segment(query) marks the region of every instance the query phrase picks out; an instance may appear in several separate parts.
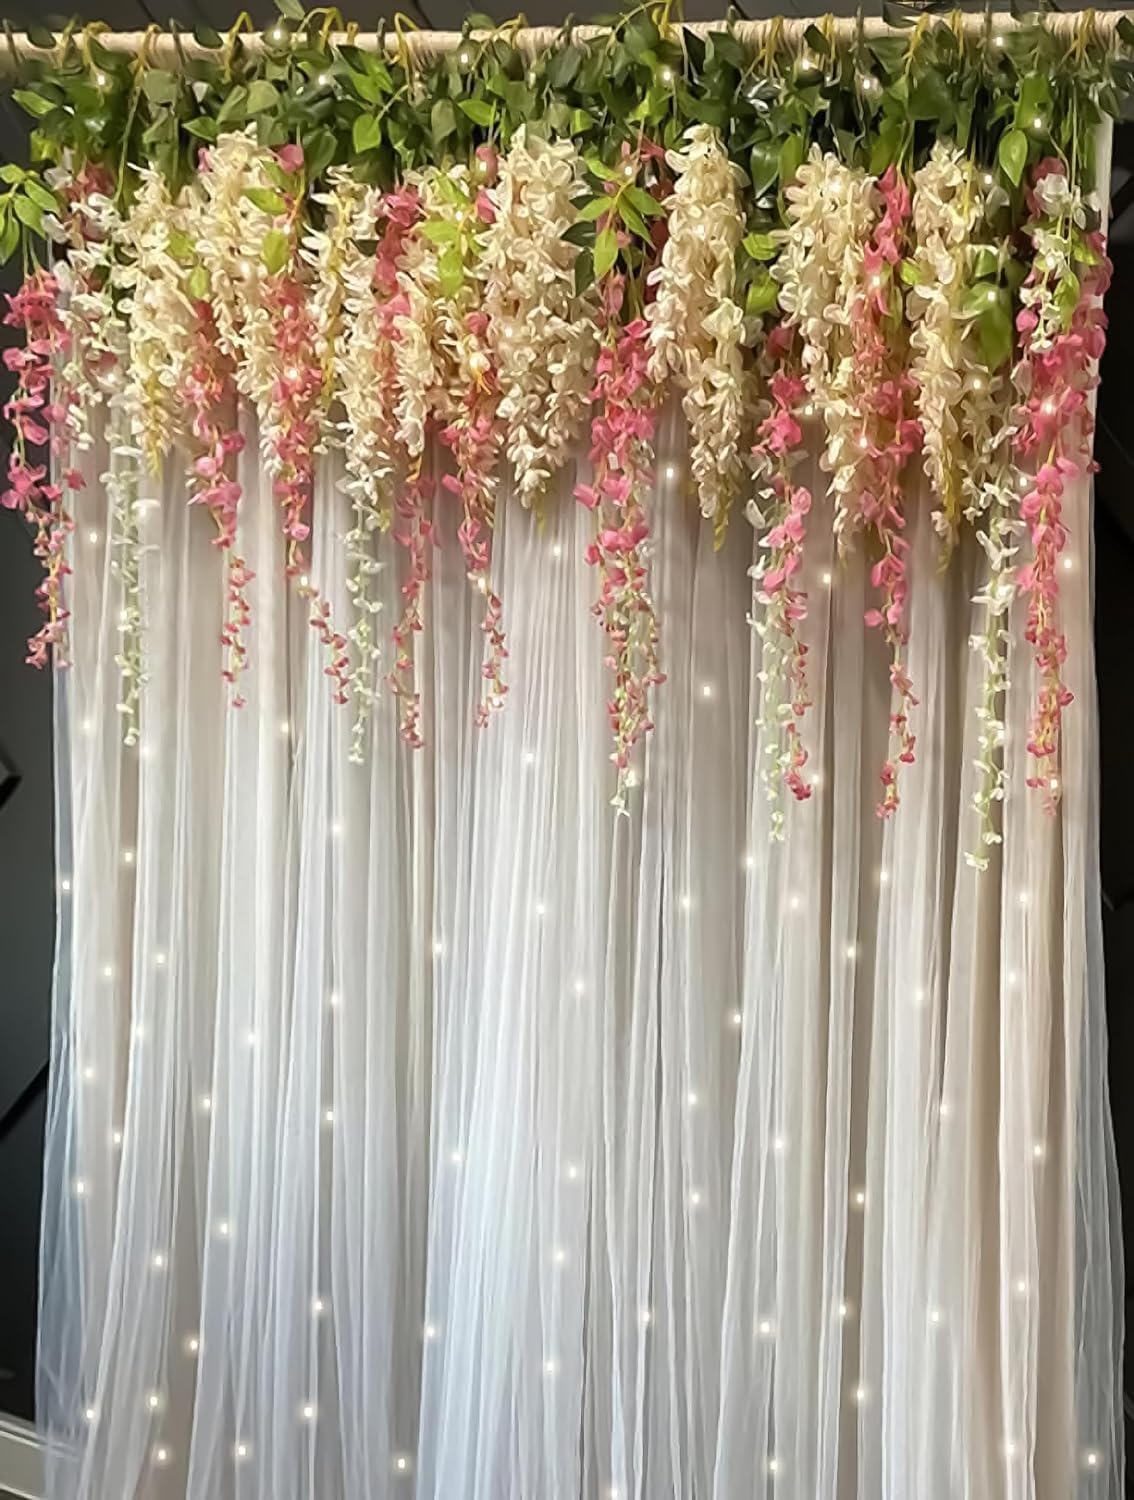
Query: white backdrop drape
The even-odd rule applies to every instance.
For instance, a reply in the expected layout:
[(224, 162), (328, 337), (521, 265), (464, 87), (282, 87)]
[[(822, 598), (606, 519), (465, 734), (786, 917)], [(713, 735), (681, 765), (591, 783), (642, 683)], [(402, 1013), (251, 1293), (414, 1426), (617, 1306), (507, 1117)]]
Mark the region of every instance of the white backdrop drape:
[[(59, 928), (46, 1186), (39, 1392), (55, 1500), (771, 1500), (1060, 1500), (1121, 1495), (1120, 1244), (1105, 1072), (1088, 492), (1074, 495), (1062, 603), (1070, 651), (1062, 803), (1054, 819), (1022, 788), (1033, 668), (1013, 619), (1003, 850), (983, 876), (968, 867), (978, 665), (968, 646), (982, 559), (974, 544), (943, 574), (924, 496), (914, 494), (910, 671), (920, 697), (918, 764), (903, 771), (901, 811), (884, 825), (874, 815), (888, 708), (885, 655), (861, 622), (870, 592), (860, 549), (843, 563), (816, 518), (806, 568), (814, 707), (805, 721), (818, 787), (774, 844), (759, 776), (759, 640), (750, 626), (752, 531), (738, 520), (719, 553), (685, 495), (685, 430), (672, 410), (660, 426), (652, 569), (668, 674), (629, 818), (611, 809), (602, 635), (589, 609), (597, 585), (582, 557), (592, 523), (561, 476), (540, 523), (505, 496), (499, 508), (492, 577), (506, 605), (511, 693), (486, 731), (473, 728), (482, 642), (444, 491), (420, 664), (427, 748), (406, 749), (384, 693), (361, 766), (349, 763), (350, 711), (333, 705), (318, 645), (284, 576), (279, 520), (251, 440), (243, 459), (243, 551), (255, 573), (246, 708), (231, 711), (220, 673), (221, 558), (175, 473), (142, 516), (147, 661), (138, 749), (123, 748), (116, 709), (119, 591), (100, 486), (81, 495), (73, 588), (73, 664), (57, 691)], [(311, 573), (344, 618), (347, 504), (333, 458), (320, 471)], [(400, 556), (381, 540), (383, 628), (397, 618)]]

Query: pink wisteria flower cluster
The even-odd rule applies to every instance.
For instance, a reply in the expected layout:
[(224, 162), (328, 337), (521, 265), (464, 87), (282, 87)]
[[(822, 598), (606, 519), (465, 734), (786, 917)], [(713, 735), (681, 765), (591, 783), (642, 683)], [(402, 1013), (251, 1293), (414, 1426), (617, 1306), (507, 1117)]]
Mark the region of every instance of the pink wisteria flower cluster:
[(918, 704), (903, 657), (907, 640), (908, 558), (903, 477), (907, 463), (921, 445), (921, 426), (913, 412), (917, 390), (908, 368), (898, 269), (906, 253), (911, 206), (909, 189), (891, 166), (877, 183), (881, 211), (863, 255), (863, 285), (852, 314), (854, 372), (860, 391), (862, 426), (858, 441), (860, 451), (849, 501), (854, 524), (872, 534), (879, 555), (871, 567), (870, 584), (882, 596), (878, 605), (866, 611), (866, 625), (882, 630), (890, 651), (889, 674), (894, 701), (890, 713), (890, 746), (881, 774), (883, 791), (878, 814), (888, 818), (899, 806), (898, 766), (913, 764), (916, 742), (910, 715)]
[(622, 277), (613, 272), (604, 284), (602, 306), (604, 327), (591, 398), (595, 409), (591, 427), (592, 482), (576, 486), (576, 498), (595, 515), (595, 536), (586, 549), (585, 559), (600, 572), (600, 593), (593, 612), (601, 619), (607, 640), (607, 664), (614, 678), (608, 711), (614, 742), (612, 757), (618, 773), (616, 805), (624, 806), (626, 789), (630, 784), (635, 746), (651, 728), (650, 690), (665, 680), (659, 665), (659, 624), (650, 589), (646, 549), (650, 532), (643, 501), (653, 481), (653, 446), (656, 418), (656, 393), (649, 375), (649, 324), (641, 317), (620, 321), (626, 288)]
[(1090, 401), (1105, 340), (1106, 319), (1101, 304), (1112, 273), (1100, 232), (1085, 233), (1085, 208), (1061, 161), (1046, 158), (1034, 169), (1027, 196), (1031, 216), (1025, 228), (1037, 253), (1021, 294), (1023, 306), (1015, 319), (1023, 350), (1012, 377), (1020, 399), (1013, 444), (1025, 483), (1019, 511), (1031, 539), (1032, 557), (1017, 572), (1017, 589), (1026, 602), (1025, 637), (1034, 650), (1038, 687), (1026, 746), (1033, 762), (1028, 785), (1041, 789), (1049, 807), (1060, 797), (1060, 734), (1063, 714), (1074, 698), (1062, 677), (1068, 647), (1061, 621), (1059, 565), (1068, 536), (1062, 509), (1067, 483), (1094, 468), (1090, 455), (1094, 422)]
[[(4, 349), (4, 366), (16, 376), (16, 391), (5, 404), (4, 416), (13, 426), (14, 439), (9, 456), (7, 485), (0, 497), (0, 505), (21, 512), (34, 527), (34, 551), (45, 572), (36, 592), (46, 621), (28, 643), (28, 663), (43, 667), (52, 656), (58, 666), (67, 663), (67, 624), (69, 616), (63, 585), (72, 568), (67, 555), (67, 539), (75, 527), (65, 503), (65, 486), (78, 488), (83, 481), (76, 471), (52, 479), (48, 471), (48, 447), (66, 425), (69, 396), (52, 385), (53, 365), (68, 349), (68, 336), (58, 312), (59, 284), (53, 274), (38, 267), (25, 278), (17, 293), (8, 296), (4, 324), (22, 331), (23, 345)], [(40, 450), (34, 460), (31, 450)]]

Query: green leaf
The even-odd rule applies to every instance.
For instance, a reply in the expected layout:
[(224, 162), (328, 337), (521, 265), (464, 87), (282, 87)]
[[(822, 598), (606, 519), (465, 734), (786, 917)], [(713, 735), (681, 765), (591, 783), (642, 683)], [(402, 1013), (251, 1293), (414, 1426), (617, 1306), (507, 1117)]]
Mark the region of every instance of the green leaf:
[(764, 142), (753, 147), (751, 152), (750, 167), (754, 195), (759, 198), (774, 184), (779, 176), (780, 166), (780, 155), (773, 143)]
[(144, 74), (142, 84), (145, 95), (154, 104), (171, 104), (176, 101), (179, 91), (178, 79), (172, 74), (163, 70), (151, 69)]
[(594, 283), (595, 275), (592, 249), (583, 249), (575, 259), (575, 291), (577, 296), (582, 296)]
[(371, 115), (362, 115), (355, 120), (352, 129), (352, 142), (355, 151), (360, 154), (379, 146), (382, 139), (382, 121)]
[(19, 222), (5, 213), (0, 218), (0, 263), (6, 262), (11, 256), (19, 244), (20, 234)]
[(575, 108), (571, 114), (570, 131), (572, 135), (582, 134), (589, 130), (594, 123), (594, 117), (583, 108)]
[(1079, 279), (1073, 272), (1068, 271), (1059, 281), (1055, 294), (1055, 304), (1059, 311), (1064, 329), (1068, 327), (1080, 300), (1081, 286)]
[(748, 287), (745, 303), (745, 316), (758, 317), (776, 308), (778, 299), (778, 285), (767, 270), (763, 267)]
[(248, 98), (248, 90), (239, 84), (226, 96), (219, 109), (216, 117), (218, 125), (243, 120)]
[(784, 140), (780, 150), (779, 161), (779, 177), (782, 186), (787, 187), (794, 178), (804, 158), (806, 147), (806, 143), (802, 133), (790, 135)]
[(278, 107), (280, 100), (279, 93), (273, 84), (263, 79), (257, 79), (249, 85), (246, 111), (249, 116), (259, 114)]
[(193, 240), (184, 230), (174, 229), (169, 233), (168, 246), (169, 252), (175, 259), (184, 264), (191, 262), (195, 253), (195, 245)]
[(778, 255), (778, 245), (771, 234), (752, 232), (743, 239), (743, 247), (752, 259), (761, 262), (773, 260)]
[(804, 41), (811, 51), (822, 58), (830, 54), (830, 47), (827, 37), (813, 24), (807, 27), (804, 34)]
[(438, 271), (441, 290), (447, 296), (452, 297), (460, 290), (464, 282), (464, 263), (459, 249), (451, 244), (443, 250), (438, 261)]
[(916, 263), (908, 259), (903, 259), (899, 265), (899, 276), (904, 285), (912, 287), (922, 284), (921, 273)]
[(244, 190), (243, 196), (263, 211), (274, 216), (285, 213), (287, 209), (287, 203), (283, 196), (273, 189), (267, 188), (253, 187)]
[(627, 185), (623, 192), (624, 198), (630, 201), (645, 218), (663, 216), (665, 211), (661, 204), (647, 191), (635, 184), (631, 183)]
[(43, 234), (42, 209), (28, 197), (18, 196), (13, 201), (13, 206), (16, 216), (20, 222), (38, 234)]
[(457, 130), (456, 115), (451, 101), (447, 99), (438, 99), (432, 106), (430, 117), (430, 126), (434, 145), (440, 145)]
[(650, 231), (646, 221), (633, 206), (624, 195), (618, 201), (618, 207), (619, 215), (625, 226), (644, 240), (650, 240)]
[(204, 116), (184, 122), (183, 127), (188, 134), (209, 142), (214, 142), (219, 136), (219, 127), (217, 121), (210, 116)]
[(268, 272), (275, 275), (284, 268), (290, 256), (290, 242), (286, 233), (277, 229), (271, 229), (264, 237), (261, 249), (261, 258)]
[(1117, 35), (1126, 46), (1134, 47), (1134, 25), (1127, 16), (1123, 15), (1119, 18), (1117, 25)]
[(594, 260), (594, 271), (596, 279), (603, 278), (616, 262), (618, 254), (617, 236), (610, 227), (604, 229), (597, 235), (593, 252)]
[(577, 209), (578, 220), (587, 221), (594, 221), (613, 208), (614, 200), (612, 196), (603, 194), (590, 200)]
[(47, 188), (35, 178), (29, 175), (24, 182), (24, 192), (43, 210), (48, 213), (59, 214), (59, 203), (54, 193)]
[(317, 180), (335, 158), (337, 143), (336, 137), (331, 130), (324, 127), (316, 130), (303, 139), (306, 178), (309, 183)]
[(287, 19), (300, 22), (304, 20), (305, 14), (303, 7), (299, 0), (276, 0), (277, 9), (281, 15)]
[(495, 120), (495, 107), (487, 101), (479, 99), (458, 100), (458, 108), (475, 124), (484, 128), (490, 128)]
[(455, 243), (460, 238), (460, 231), (458, 225), (451, 220), (439, 219), (429, 219), (421, 222), (419, 228), (422, 235), (431, 242), (437, 244)]
[(0, 181), (11, 185), (21, 182), (27, 174), (24, 169), (13, 163), (4, 163), (0, 168)]
[(1001, 138), (998, 149), (998, 160), (1001, 168), (1014, 187), (1019, 185), (1028, 158), (1028, 140), (1024, 132), (1013, 128)]
[[(660, 32), (651, 18), (643, 12), (638, 12), (626, 25), (624, 36), (625, 45), (631, 57), (636, 61), (646, 61), (661, 40)], [(596, 270), (596, 275), (604, 274)]]
[(568, 44), (553, 53), (547, 65), (546, 76), (550, 87), (558, 92), (567, 89), (576, 76), (585, 56), (583, 49), (574, 44)]
[(32, 45), (39, 48), (50, 49), (56, 45), (56, 37), (50, 29), (36, 25), (30, 25), (27, 30), (27, 36)]
[(962, 297), (959, 310), (962, 318), (969, 319), (978, 318), (1001, 300), (1001, 291), (995, 283), (988, 281), (982, 281), (966, 289)]
[(918, 77), (910, 89), (909, 102), (909, 114), (911, 119), (933, 121), (940, 125), (951, 122), (953, 115), (954, 95), (942, 75), (937, 70), (927, 70)]
[(565, 242), (577, 247), (589, 247), (593, 246), (595, 235), (595, 228), (590, 222), (580, 221), (571, 225), (563, 232), (561, 239)]
[(980, 245), (975, 248), (972, 257), (972, 274), (975, 279), (981, 279), (997, 275), (999, 267), (999, 258), (996, 249), (989, 245)]
[(989, 304), (979, 317), (976, 324), (982, 355), (988, 368), (994, 372), (1011, 358), (1013, 350), (1013, 324), (1006, 297), (999, 297), (994, 304)]
[(57, 107), (52, 101), (39, 94), (26, 89), (18, 89), (13, 91), (12, 97), (30, 115), (41, 118), (51, 113)]
[(208, 299), (211, 289), (208, 271), (203, 265), (196, 265), (191, 272), (186, 283), (186, 289), (189, 296), (195, 300), (204, 300)]
[(223, 46), (223, 40), (220, 34), (211, 26), (200, 24), (193, 29), (193, 35), (198, 44), (204, 48), (212, 50), (218, 49)]

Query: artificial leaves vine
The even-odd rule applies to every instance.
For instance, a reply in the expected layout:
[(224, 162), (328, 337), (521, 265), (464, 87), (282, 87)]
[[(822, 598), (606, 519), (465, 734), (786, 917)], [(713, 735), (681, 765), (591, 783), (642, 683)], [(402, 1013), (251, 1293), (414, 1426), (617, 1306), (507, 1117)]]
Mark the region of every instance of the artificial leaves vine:
[[(672, 387), (690, 429), (689, 489), (720, 539), (739, 505), (759, 532), (752, 615), (763, 641), (764, 784), (783, 832), (782, 792), (807, 800), (807, 532), (828, 512), (841, 550), (865, 549), (876, 596), (865, 621), (883, 633), (891, 659), (891, 749), (881, 773), (880, 815), (900, 805), (900, 769), (916, 756), (917, 687), (908, 674), (908, 524), (924, 473), (944, 561), (970, 526), (988, 557), (974, 638), (983, 681), (973, 864), (987, 864), (1003, 788), (1006, 613), (1020, 597), (1037, 680), (1028, 777), (1051, 806), (1058, 797), (1066, 644), (1058, 613), (1066, 483), (1087, 467), (1108, 263), (1090, 188), (1094, 128), (1132, 91), (1134, 27), (1035, 15), (999, 22), (888, 11), (889, 28), (728, 24), (694, 31), (669, 4), (646, 4), (530, 51), (519, 25), (471, 15), (457, 45), (433, 54), (399, 17), (389, 44), (365, 48), (336, 11), (282, 0), (279, 21), (256, 39), (242, 16), (229, 32), (149, 33), (133, 58), (86, 25), (9, 40), (16, 99), (32, 118), (31, 167), (0, 166), (0, 257), (20, 254), (26, 279), (6, 318), (25, 341), (4, 355), (19, 384), (7, 410), (16, 430), (3, 504), (31, 520), (46, 574), (32, 660), (65, 662), (72, 494), (95, 407), (105, 406), (114, 443), (115, 562), (123, 593), (120, 661), (126, 734), (135, 738), (146, 655), (137, 512), (169, 461), (188, 466), (190, 500), (209, 509), (228, 573), (223, 670), (239, 703), (253, 578), (241, 552), (240, 405), (253, 412), (287, 540), (288, 564), (322, 646), (335, 700), (355, 706), (351, 755), (363, 758), (383, 660), (374, 540), (389, 529), (406, 557), (386, 676), (411, 745), (425, 738), (415, 645), (423, 630), (437, 507), (452, 500), (470, 584), (482, 602), (483, 680), (476, 718), (485, 725), (506, 697), (506, 608), (492, 572), (492, 522), (506, 476), (523, 504), (543, 508), (556, 473), (575, 466), (575, 494), (594, 516), (595, 611), (606, 635), (617, 803), (623, 806), (663, 675), (664, 645), (650, 584), (655, 415)], [(342, 447), (353, 521), (346, 538), (348, 618), (338, 622), (307, 566), (316, 459), (329, 446)], [(830, 497), (801, 485), (795, 467), (810, 437), (820, 445)], [(431, 438), (447, 456), (436, 487), (424, 461)]]

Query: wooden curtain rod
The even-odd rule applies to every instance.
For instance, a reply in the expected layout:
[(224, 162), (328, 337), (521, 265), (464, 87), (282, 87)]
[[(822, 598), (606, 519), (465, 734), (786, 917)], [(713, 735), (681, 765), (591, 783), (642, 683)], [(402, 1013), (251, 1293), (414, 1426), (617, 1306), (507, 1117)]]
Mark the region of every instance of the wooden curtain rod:
[[(805, 31), (814, 24), (832, 25), (835, 38), (852, 39), (861, 31), (866, 38), (908, 34), (908, 29), (896, 28), (878, 18), (792, 18), (733, 22), (730, 29), (737, 40), (755, 49), (763, 45), (774, 27), (778, 27), (781, 41), (790, 48), (802, 48)], [(465, 36), (458, 32), (417, 30), (395, 34), (332, 32), (325, 39), (328, 44), (349, 44), (364, 50), (397, 55), (402, 47), (421, 62), (499, 33), (475, 32)], [(189, 33), (102, 32), (94, 33), (100, 45), (112, 51), (138, 56), (143, 50), (154, 65), (176, 65), (179, 57), (216, 56), (216, 49), (205, 48)], [(1051, 12), (1036, 18), (1052, 33), (1072, 41), (1086, 25), (1100, 41), (1111, 41), (1126, 11)], [(928, 24), (959, 24), (966, 34), (976, 36), (989, 29), (994, 36), (1017, 30), (1022, 23), (1007, 14), (925, 12)], [(13, 71), (20, 59), (51, 60), (60, 50), (35, 46), (24, 33), (8, 33), (5, 43), (0, 43), (0, 73)], [(519, 28), (507, 33), (515, 45), (532, 57), (550, 48), (564, 35), (560, 27)], [(240, 35), (243, 49), (254, 56), (284, 37), (270, 28), (265, 32)], [(726, 21), (679, 23), (686, 30), (700, 36), (727, 28)], [(605, 34), (610, 28), (581, 24), (573, 28), (573, 35), (582, 40)]]

